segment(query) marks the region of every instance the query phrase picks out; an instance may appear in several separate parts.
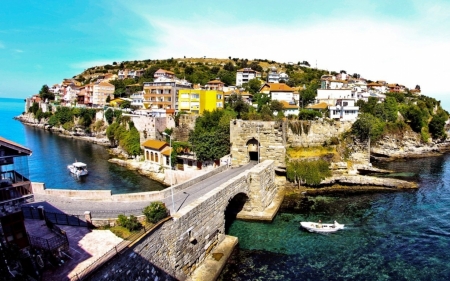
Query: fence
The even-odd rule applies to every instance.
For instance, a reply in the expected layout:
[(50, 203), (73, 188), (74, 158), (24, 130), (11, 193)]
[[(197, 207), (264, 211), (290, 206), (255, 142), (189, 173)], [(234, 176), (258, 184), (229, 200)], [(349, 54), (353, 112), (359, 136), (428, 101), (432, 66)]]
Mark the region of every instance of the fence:
[(28, 234), (29, 239), (30, 243), (33, 247), (38, 248), (44, 250), (53, 251), (56, 249), (61, 248), (59, 247), (68, 248), (69, 243), (66, 235), (57, 235), (51, 238), (47, 239), (39, 237), (38, 237)]
[(81, 271), (70, 277), (70, 281), (79, 281), (83, 280), (89, 276), (93, 272), (111, 259), (115, 256), (119, 254), (127, 248), (131, 244), (144, 235), (150, 232), (158, 226), (168, 220), (171, 217), (168, 217), (160, 222), (156, 225), (151, 227), (143, 227), (139, 232), (135, 233), (128, 237), (113, 248), (107, 252), (102, 256), (89, 265)]
[(71, 215), (63, 213), (50, 212), (43, 210), (43, 214), (41, 214), (38, 208), (22, 206), (22, 211), (25, 218), (32, 219), (39, 219), (43, 220), (44, 218), (49, 221), (55, 224), (65, 225), (76, 226), (88, 227), (89, 225), (85, 220), (84, 215)]

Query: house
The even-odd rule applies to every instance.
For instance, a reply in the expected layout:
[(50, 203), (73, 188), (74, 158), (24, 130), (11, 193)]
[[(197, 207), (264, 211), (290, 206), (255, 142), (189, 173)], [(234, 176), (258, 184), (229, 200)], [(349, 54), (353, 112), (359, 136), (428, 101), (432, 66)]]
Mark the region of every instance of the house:
[(150, 109), (173, 109), (178, 112), (178, 105), (177, 101), (178, 93), (180, 89), (192, 89), (192, 84), (185, 80), (181, 80), (176, 78), (169, 78), (172, 72), (164, 71), (160, 69), (157, 76), (155, 71), (155, 77), (159, 76), (152, 82), (144, 82), (143, 86), (144, 94), (144, 99), (143, 103), (145, 108)]
[(145, 71), (144, 69), (135, 70), (133, 69), (126, 69), (122, 70), (119, 70), (117, 76), (118, 79), (122, 80), (128, 78), (133, 78), (131, 79), (137, 78), (143, 75)]
[(216, 90), (223, 91), (224, 86), (225, 84), (221, 81), (217, 79), (216, 80), (212, 80), (207, 83), (206, 82), (205, 89), (210, 90)]
[(136, 107), (134, 108), (140, 109), (144, 108), (144, 91), (139, 91), (130, 95), (131, 101), (131, 106)]
[(160, 78), (174, 79), (175, 78), (175, 74), (173, 72), (162, 69), (158, 69), (154, 74), (154, 77), (155, 79)]
[(271, 98), (271, 100), (285, 101), (289, 103), (295, 101), (294, 96), (294, 89), (284, 83), (266, 83), (260, 87), (262, 88), (258, 91), (265, 94), (268, 94)]
[(241, 86), (246, 83), (247, 83), (251, 80), (257, 78), (261, 78), (261, 73), (250, 68), (243, 68), (236, 71), (236, 86)]
[(267, 82), (270, 83), (278, 83), (280, 79), (279, 75), (277, 71), (276, 67), (273, 66), (269, 69), (267, 77)]
[(205, 110), (212, 111), (216, 109), (224, 109), (224, 91), (214, 90), (192, 89), (180, 89), (178, 96), (178, 110), (187, 112), (195, 114), (202, 114)]
[(103, 81), (99, 83), (94, 83), (92, 90), (92, 104), (93, 106), (102, 107), (108, 104), (107, 102), (108, 96), (111, 101), (114, 97), (115, 86), (105, 81)]
[(357, 119), (359, 112), (359, 107), (355, 105), (355, 99), (338, 99), (336, 105), (332, 106), (328, 106), (329, 113), (330, 113), (329, 117), (333, 119), (338, 119), (344, 121), (354, 121)]
[(144, 148), (144, 152), (145, 160), (152, 164), (154, 164), (154, 168), (160, 169), (159, 167), (167, 168), (171, 168), (170, 161), (171, 149), (167, 142), (151, 139), (146, 141), (142, 145)]
[(32, 186), (28, 172), (28, 157), (32, 154), (31, 150), (21, 145), (1, 137), (0, 138), (0, 225), (2, 237), (0, 237), (0, 240), (4, 241), (9, 245), (15, 244), (21, 249), (29, 245), (28, 237), (25, 229), (24, 220), (21, 209), (22, 204), (34, 201), (34, 196), (32, 192)]
[[(281, 102), (283, 105), (283, 112), (286, 117), (290, 115), (293, 115), (298, 116), (299, 112), (299, 105), (295, 102), (293, 101), (289, 102), (285, 101), (281, 101)], [(274, 112), (275, 116), (277, 113), (278, 112)]]

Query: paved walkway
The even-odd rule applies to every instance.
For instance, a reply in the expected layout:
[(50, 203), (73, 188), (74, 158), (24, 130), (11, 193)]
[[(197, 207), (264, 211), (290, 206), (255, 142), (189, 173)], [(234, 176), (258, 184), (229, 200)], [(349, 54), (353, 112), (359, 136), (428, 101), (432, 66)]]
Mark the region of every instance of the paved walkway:
[[(85, 211), (90, 211), (92, 218), (115, 218), (120, 214), (131, 215), (142, 215), (142, 209), (149, 205), (150, 201), (120, 202), (112, 202), (83, 200), (67, 198), (49, 195), (35, 194), (35, 202), (26, 205), (36, 207), (43, 206), (46, 211), (53, 212), (60, 212), (73, 215), (83, 215)], [(191, 186), (187, 188), (182, 192), (174, 193), (172, 202), (172, 196), (167, 197), (163, 201), (172, 213), (175, 208), (175, 212), (192, 202), (223, 183), (256, 165), (258, 162), (250, 162), (249, 164), (236, 168), (231, 168)]]

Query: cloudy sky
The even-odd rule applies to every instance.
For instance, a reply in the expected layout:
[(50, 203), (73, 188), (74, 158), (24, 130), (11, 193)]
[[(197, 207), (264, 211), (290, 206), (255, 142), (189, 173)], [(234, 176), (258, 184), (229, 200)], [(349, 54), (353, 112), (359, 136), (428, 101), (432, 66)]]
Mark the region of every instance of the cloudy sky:
[(450, 110), (450, 100), (447, 96), (448, 88), (446, 82), (450, 76), (450, 1), (382, 0), (352, 0), (330, 1), (319, 0), (241, 1), (234, 0), (220, 1), (102, 1), (49, 0), (43, 1), (20, 0), (3, 2), (0, 12), (0, 97), (24, 98), (37, 93), (44, 84), (52, 85), (81, 72), (85, 69), (97, 65), (110, 64), (115, 61), (188, 57), (205, 57), (224, 58), (233, 57), (253, 59), (258, 58), (286, 62), (308, 61), (312, 66), (332, 71), (345, 70), (349, 73), (359, 73), (362, 77), (372, 80), (383, 80), (404, 85), (410, 88), (420, 85), (423, 94), (441, 100), (445, 109)]

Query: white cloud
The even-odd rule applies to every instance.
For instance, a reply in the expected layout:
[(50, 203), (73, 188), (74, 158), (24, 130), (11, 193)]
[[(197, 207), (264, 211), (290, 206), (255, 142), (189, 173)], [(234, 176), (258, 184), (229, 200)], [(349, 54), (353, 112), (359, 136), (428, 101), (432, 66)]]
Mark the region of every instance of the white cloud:
[(23, 53), (24, 51), (19, 49), (15, 49), (14, 52), (17, 53)]
[(290, 61), (294, 62), (306, 60), (313, 66), (317, 63), (318, 68), (334, 71), (345, 70), (350, 73), (360, 73), (365, 79), (378, 80), (385, 80), (391, 83), (400, 83), (411, 89), (420, 84), (423, 94), (444, 100), (446, 89), (443, 83), (437, 81), (447, 81), (449, 74), (450, 57), (447, 52), (450, 48), (450, 15), (444, 11), (450, 10), (450, 3), (435, 0), (432, 4), (413, 0), (414, 13), (408, 16), (398, 17), (385, 17), (381, 18), (362, 13), (363, 9), (345, 14), (341, 13), (327, 18), (312, 17), (294, 22), (276, 24), (272, 21), (245, 21), (239, 20), (225, 21), (212, 18), (191, 16), (179, 18), (156, 18), (148, 13), (140, 15), (148, 22), (142, 25), (142, 29), (133, 34), (136, 42), (130, 49), (134, 56), (139, 58), (208, 57), (227, 58), (228, 56), (251, 59), (258, 58), (286, 62)]

